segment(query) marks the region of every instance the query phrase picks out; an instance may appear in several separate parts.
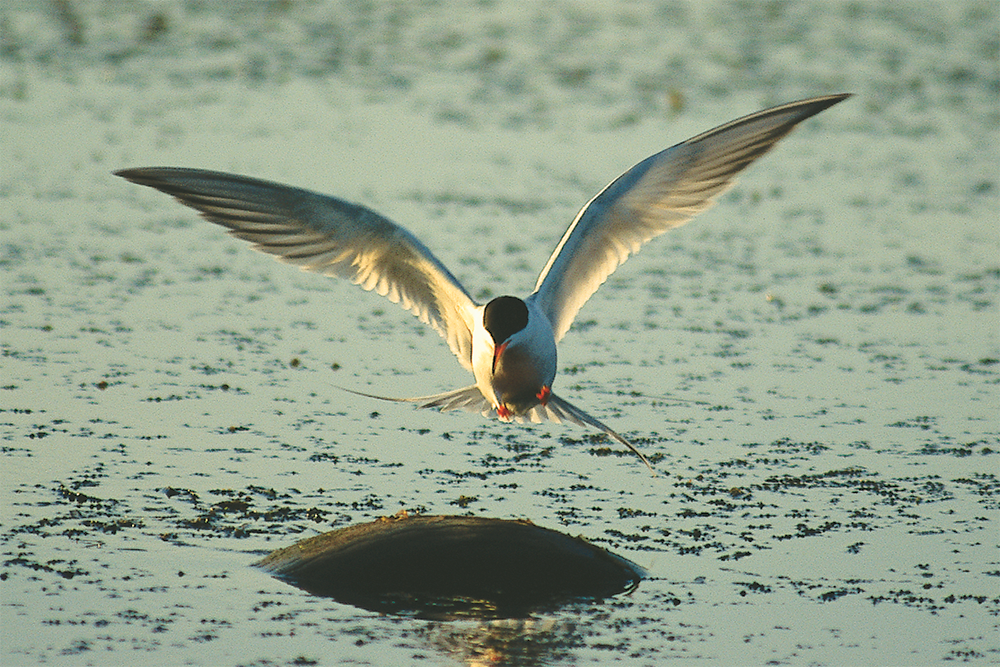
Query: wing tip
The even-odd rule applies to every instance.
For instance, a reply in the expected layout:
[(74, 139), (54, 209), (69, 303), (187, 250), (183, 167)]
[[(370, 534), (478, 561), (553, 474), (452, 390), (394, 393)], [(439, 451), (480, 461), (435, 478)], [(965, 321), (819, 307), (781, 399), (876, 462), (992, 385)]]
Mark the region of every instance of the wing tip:
[(806, 111), (796, 122), (800, 122), (829, 108), (855, 95), (850, 92), (845, 92), (803, 99), (783, 106), (790, 106), (801, 105), (803, 110)]
[(152, 169), (140, 167), (141, 168), (129, 168), (119, 169), (112, 172), (112, 175), (116, 176), (137, 184), (145, 185), (150, 182), (149, 173)]

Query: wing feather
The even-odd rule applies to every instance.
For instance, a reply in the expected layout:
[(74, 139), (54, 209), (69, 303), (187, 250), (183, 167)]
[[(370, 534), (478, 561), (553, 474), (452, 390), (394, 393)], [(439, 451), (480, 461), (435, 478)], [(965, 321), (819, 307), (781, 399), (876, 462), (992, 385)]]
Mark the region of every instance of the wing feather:
[(645, 159), (614, 180), (583, 207), (565, 233), (539, 276), (532, 298), (549, 317), (557, 342), (563, 337), (583, 305), (613, 271), (646, 242), (670, 229), (683, 224), (712, 204), (712, 200), (733, 184), (735, 175), (768, 151), (800, 122), (841, 101), (850, 95), (839, 94), (801, 100), (755, 113), (715, 128)]
[(230, 234), (252, 244), (254, 248), (309, 271), (346, 279), (401, 305), (440, 333), (462, 365), (471, 370), (471, 359), (474, 301), (448, 269), (411, 233), (368, 208), (309, 191), (257, 179), (211, 171), (177, 168), (137, 168), (115, 172), (131, 182), (152, 187), (175, 197), (178, 201), (199, 211), (207, 219), (228, 229)]

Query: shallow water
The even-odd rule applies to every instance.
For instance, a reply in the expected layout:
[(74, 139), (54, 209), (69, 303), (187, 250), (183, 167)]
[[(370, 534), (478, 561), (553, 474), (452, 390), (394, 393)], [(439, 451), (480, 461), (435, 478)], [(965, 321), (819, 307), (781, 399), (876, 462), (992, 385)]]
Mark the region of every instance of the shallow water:
[[(1000, 403), (997, 54), (996, 3), (892, 4), (631, 3), (628, 7), (426, 3), (383, 5), (272, 3), (227, 10), (220, 4), (80, 2), (7, 4), (0, 11), (0, 107), (6, 168), (0, 170), (2, 298), (0, 660), (5, 664), (410, 664), (416, 655), (439, 665), (459, 662), (660, 664), (674, 656), (715, 663), (906, 664), (1000, 660), (998, 526)], [(658, 477), (604, 439), (569, 425), (514, 426), (370, 401), (337, 388), (406, 396), (449, 389), (469, 380), (438, 337), (396, 306), (349, 285), (294, 271), (250, 250), (166, 197), (112, 177), (114, 168), (160, 164), (220, 169), (278, 180), (364, 202), (412, 229), (478, 297), (526, 291), (579, 205), (629, 165), (672, 143), (769, 104), (840, 90), (857, 96), (809, 121), (748, 172), (714, 209), (645, 247), (594, 296), (561, 346), (557, 391), (637, 442), (656, 462)], [(652, 576), (629, 596), (523, 621), (438, 623), (383, 617), (305, 594), (248, 567), (265, 553), (316, 533), (402, 511), (529, 519), (597, 543), (644, 566)]]

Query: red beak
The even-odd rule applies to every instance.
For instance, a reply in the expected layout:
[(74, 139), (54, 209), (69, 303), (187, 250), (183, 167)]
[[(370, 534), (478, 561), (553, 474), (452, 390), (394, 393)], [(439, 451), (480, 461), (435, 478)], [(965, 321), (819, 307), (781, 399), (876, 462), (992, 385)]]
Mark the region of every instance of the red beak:
[(499, 346), (495, 348), (493, 359), (492, 371), (495, 373), (497, 363), (501, 355), (505, 350), (509, 342), (510, 341), (505, 341)]

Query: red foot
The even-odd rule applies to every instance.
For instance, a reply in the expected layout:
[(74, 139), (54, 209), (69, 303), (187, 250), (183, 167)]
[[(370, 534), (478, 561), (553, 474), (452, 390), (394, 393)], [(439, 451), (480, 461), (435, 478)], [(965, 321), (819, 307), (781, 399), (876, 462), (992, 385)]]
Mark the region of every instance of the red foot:
[(511, 411), (504, 405), (499, 405), (496, 409), (498, 416), (503, 419), (509, 419), (511, 416)]
[(543, 386), (536, 396), (544, 407), (547, 403), (551, 394), (551, 389), (547, 386)]

